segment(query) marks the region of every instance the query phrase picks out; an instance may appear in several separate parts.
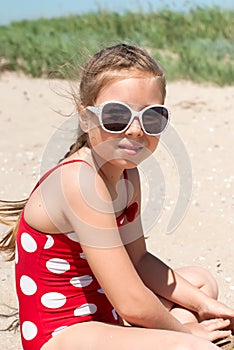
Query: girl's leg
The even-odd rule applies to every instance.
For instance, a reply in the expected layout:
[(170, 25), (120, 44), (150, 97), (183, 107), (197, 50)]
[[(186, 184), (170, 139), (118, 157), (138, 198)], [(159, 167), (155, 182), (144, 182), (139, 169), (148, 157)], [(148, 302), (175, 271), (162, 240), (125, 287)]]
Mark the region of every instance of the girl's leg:
[(163, 349), (184, 350), (213, 350), (218, 349), (215, 345), (207, 341), (188, 334), (181, 333), (162, 330), (157, 330), (129, 327), (117, 326), (96, 322), (86, 322), (71, 326), (64, 330), (46, 343), (40, 350), (114, 350), (127, 350), (131, 349), (138, 350), (159, 350)]
[(203, 268), (199, 267), (192, 266), (190, 267), (185, 267), (177, 269), (176, 270), (177, 273), (187, 280), (192, 284), (201, 290), (207, 295), (214, 299), (218, 299), (218, 286), (216, 281), (212, 275), (209, 271)]
[[(185, 279), (205, 293), (205, 294), (214, 299), (217, 299), (218, 295), (218, 287), (216, 282), (212, 275), (207, 270), (200, 267), (184, 267), (174, 270), (179, 274)], [(181, 323), (196, 322), (198, 321), (196, 315), (190, 311), (178, 306), (173, 304), (167, 300), (161, 299), (162, 302), (170, 311)]]

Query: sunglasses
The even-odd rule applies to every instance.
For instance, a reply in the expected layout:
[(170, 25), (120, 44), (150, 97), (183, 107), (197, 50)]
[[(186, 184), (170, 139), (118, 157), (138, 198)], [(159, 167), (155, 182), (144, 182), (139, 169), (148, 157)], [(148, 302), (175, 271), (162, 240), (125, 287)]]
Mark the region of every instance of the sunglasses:
[(93, 106), (87, 106), (86, 109), (92, 112), (98, 116), (101, 127), (106, 131), (112, 133), (121, 133), (127, 130), (136, 116), (137, 118), (138, 116), (142, 130), (148, 135), (155, 136), (160, 135), (166, 128), (168, 124), (170, 116), (170, 112), (166, 106), (157, 104), (148, 106), (144, 108), (138, 112), (134, 110), (124, 103), (115, 101), (107, 101), (95, 107)]

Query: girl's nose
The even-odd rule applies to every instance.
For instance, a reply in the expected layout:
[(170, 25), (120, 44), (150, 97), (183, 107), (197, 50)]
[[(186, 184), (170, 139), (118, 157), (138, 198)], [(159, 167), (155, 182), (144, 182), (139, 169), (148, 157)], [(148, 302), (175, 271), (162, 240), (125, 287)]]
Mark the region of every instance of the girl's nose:
[(139, 137), (143, 135), (143, 130), (142, 130), (140, 122), (138, 118), (134, 118), (134, 119), (128, 128), (125, 132), (127, 135), (136, 136), (134, 137)]

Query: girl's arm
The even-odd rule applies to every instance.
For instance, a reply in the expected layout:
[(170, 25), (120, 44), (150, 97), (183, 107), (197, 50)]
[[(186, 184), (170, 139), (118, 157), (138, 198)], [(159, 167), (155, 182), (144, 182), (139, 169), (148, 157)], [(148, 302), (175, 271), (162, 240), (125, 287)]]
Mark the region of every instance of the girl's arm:
[(62, 174), (62, 184), (65, 201), (62, 202), (62, 211), (64, 216), (76, 232), (88, 262), (102, 289), (104, 290), (107, 297), (120, 316), (128, 322), (142, 327), (151, 328), (165, 329), (189, 333), (190, 331), (171, 315), (161, 303), (154, 293), (143, 283), (136, 270), (121, 240), (112, 206), (112, 202), (110, 196), (102, 179), (91, 168), (86, 165), (75, 165), (64, 167)]
[[(142, 227), (140, 214), (138, 216), (132, 225), (132, 230), (140, 237), (131, 243), (126, 244), (126, 248), (133, 263), (142, 280), (148, 288), (156, 294), (162, 297), (197, 313), (202, 319), (219, 318), (229, 318), (233, 324), (234, 310), (215, 300), (214, 300), (207, 296), (201, 291), (186, 280), (155, 256), (147, 252)], [(131, 172), (131, 181), (135, 190), (135, 196), (134, 200), (140, 203), (140, 182), (137, 172)], [(123, 227), (122, 232), (122, 236), (126, 236), (125, 228)], [(129, 231), (129, 224), (127, 228)]]
[(222, 303), (211, 298), (204, 294), (200, 289), (195, 287), (165, 264), (161, 260), (144, 250), (144, 243), (140, 239), (130, 245), (132, 246), (127, 247), (129, 254), (134, 250), (133, 256), (138, 256), (139, 259), (134, 264), (139, 275), (147, 287), (156, 294), (188, 309), (197, 313), (204, 321), (205, 319), (218, 318), (230, 319), (230, 324), (229, 329), (234, 330), (234, 310), (228, 307)]

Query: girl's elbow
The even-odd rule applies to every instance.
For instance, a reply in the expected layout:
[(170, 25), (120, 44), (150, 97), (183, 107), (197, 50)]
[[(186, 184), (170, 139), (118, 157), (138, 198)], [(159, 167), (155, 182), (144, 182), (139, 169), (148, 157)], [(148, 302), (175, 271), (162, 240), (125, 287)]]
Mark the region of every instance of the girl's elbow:
[(141, 325), (144, 324), (144, 320), (149, 316), (147, 310), (143, 307), (144, 303), (143, 301), (135, 302), (137, 303), (131, 302), (127, 302), (127, 301), (121, 305), (119, 305), (115, 308), (120, 317), (126, 321), (131, 324)]

